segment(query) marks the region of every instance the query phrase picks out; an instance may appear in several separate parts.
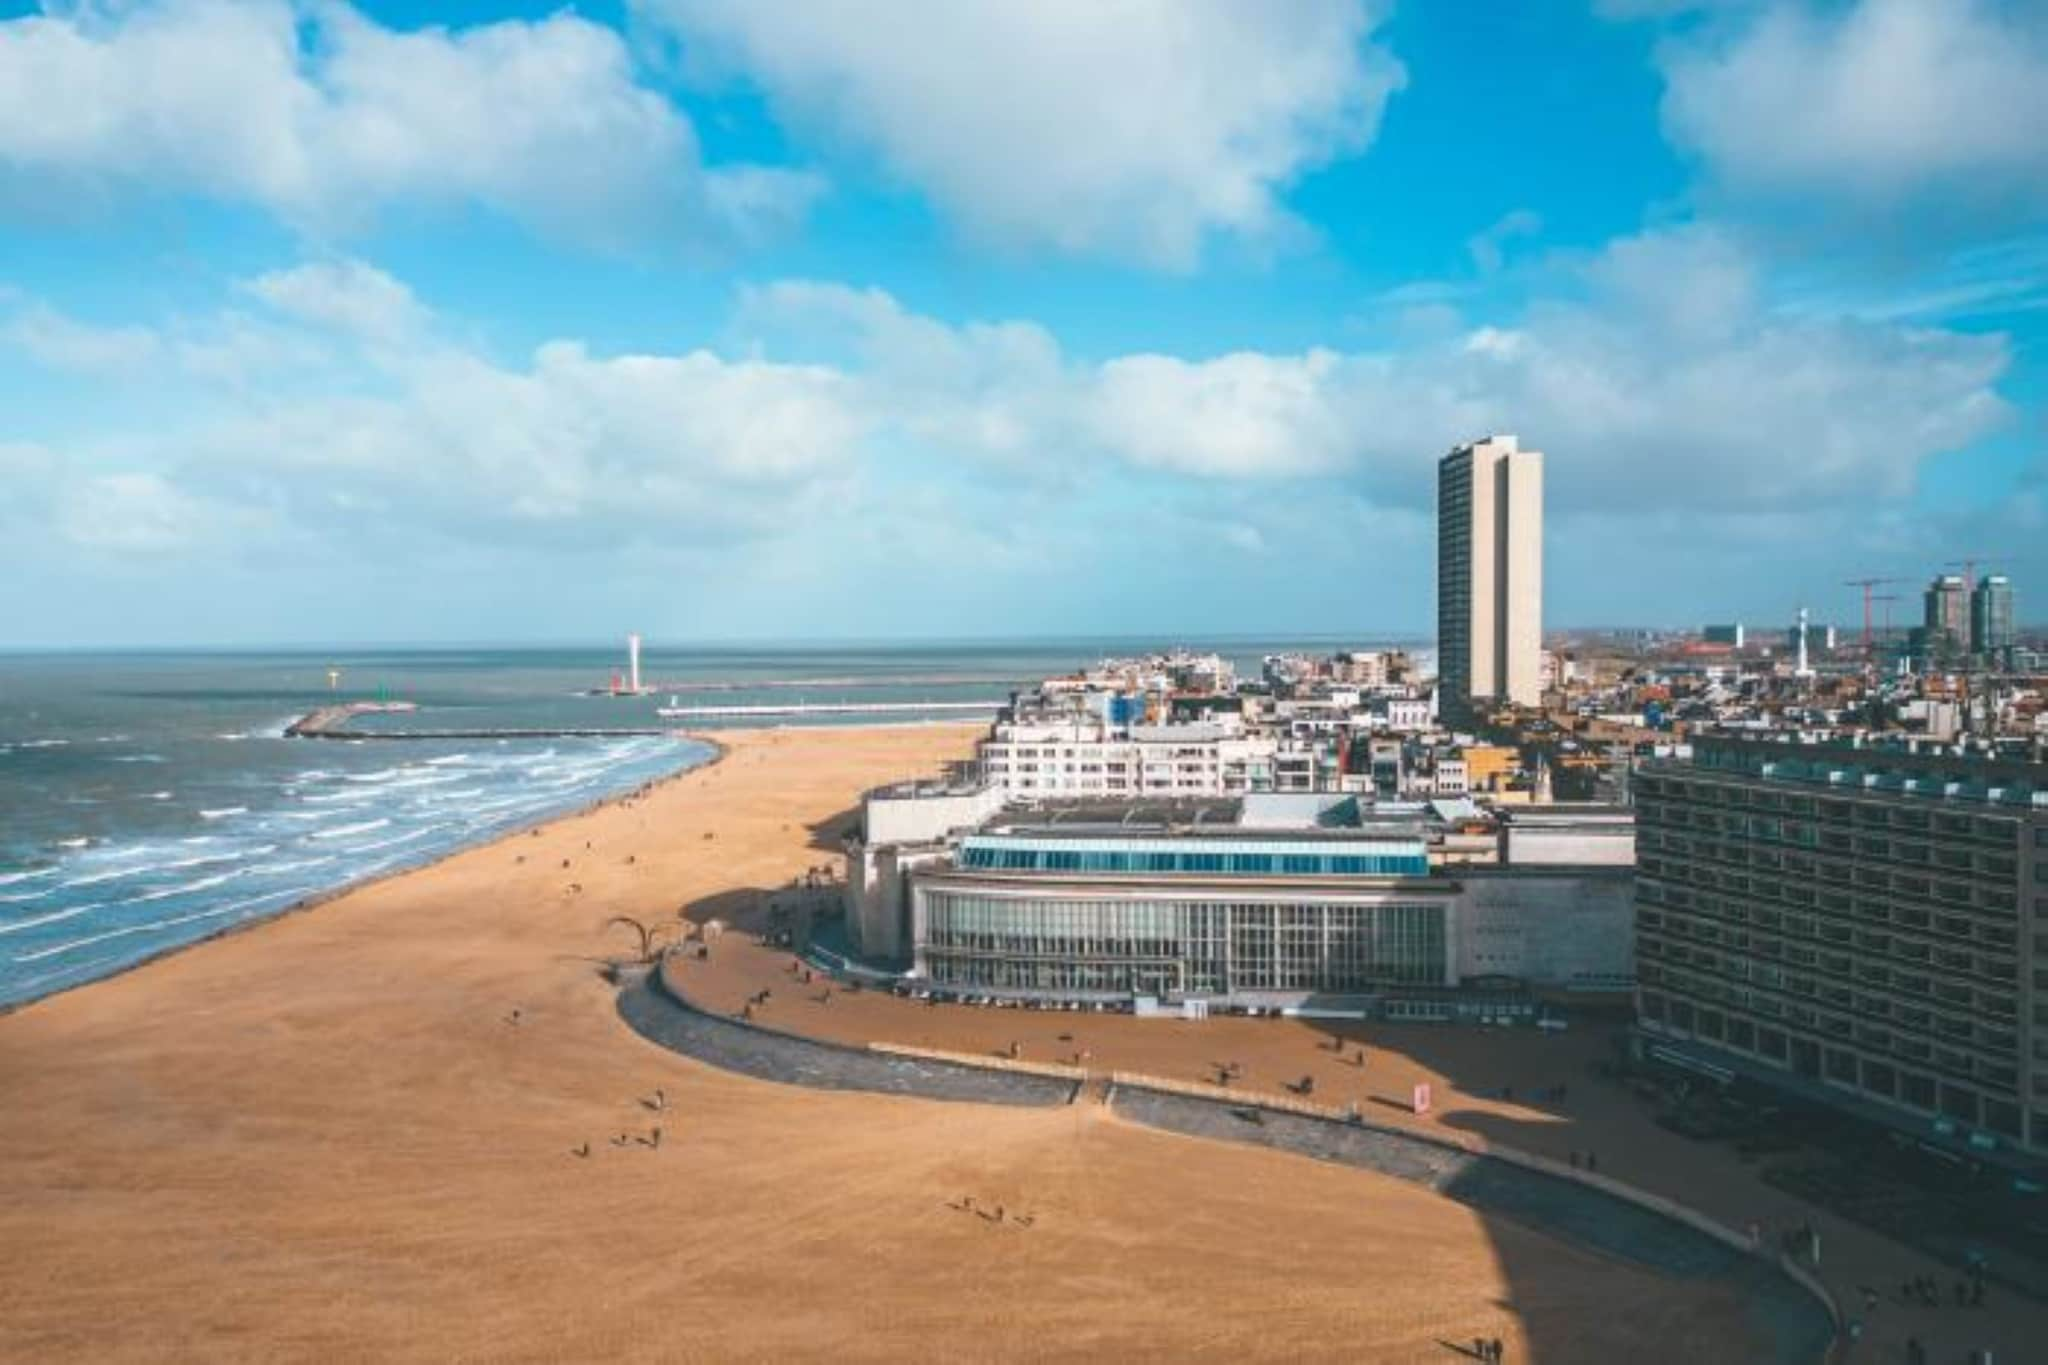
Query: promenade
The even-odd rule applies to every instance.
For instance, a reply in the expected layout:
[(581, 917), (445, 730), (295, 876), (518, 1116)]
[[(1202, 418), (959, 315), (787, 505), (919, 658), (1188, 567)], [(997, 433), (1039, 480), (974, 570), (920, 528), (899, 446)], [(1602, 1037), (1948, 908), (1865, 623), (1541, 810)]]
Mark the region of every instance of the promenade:
[[(1767, 1353), (1752, 1360), (1804, 1365), (1823, 1360), (1836, 1333), (1829, 1306), (1765, 1257), (1745, 1253), (1692, 1225), (1605, 1189), (1432, 1138), (1271, 1108), (1256, 1094), (1239, 1101), (1112, 1081), (1104, 1091), (1116, 1116), (1130, 1122), (1211, 1142), (1249, 1144), (1352, 1167), (1414, 1184), (1483, 1213), (1499, 1216), (1588, 1252), (1633, 1263), (1658, 1275), (1706, 1284), (1747, 1302)], [(997, 1058), (970, 1064), (881, 1053), (725, 1019), (694, 1007), (664, 981), (658, 968), (620, 992), (619, 1013), (644, 1037), (703, 1062), (785, 1084), (837, 1090), (865, 1090), (937, 1100), (1029, 1105), (1069, 1104), (1080, 1097), (1076, 1083), (1007, 1069)]]

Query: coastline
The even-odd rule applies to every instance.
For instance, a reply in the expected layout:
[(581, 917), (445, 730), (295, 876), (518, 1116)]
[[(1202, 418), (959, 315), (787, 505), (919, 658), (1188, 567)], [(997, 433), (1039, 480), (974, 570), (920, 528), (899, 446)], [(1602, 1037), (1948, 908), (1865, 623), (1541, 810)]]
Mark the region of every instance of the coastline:
[[(0, 1020), (55, 999), (121, 977), (158, 962), (320, 908), (350, 894), (397, 879), (424, 872), (461, 855), (523, 837), (561, 821), (581, 817), (630, 800), (723, 761), (730, 748), (707, 733), (679, 730), (674, 737), (703, 745), (711, 751), (706, 758), (634, 786), (495, 831), (476, 841), (453, 843), (420, 862), (342, 881), (262, 914), (214, 928), (192, 939), (164, 945), (100, 975), (88, 977), (55, 991), (17, 1001), (0, 1002)], [(283, 738), (300, 738), (288, 726)]]

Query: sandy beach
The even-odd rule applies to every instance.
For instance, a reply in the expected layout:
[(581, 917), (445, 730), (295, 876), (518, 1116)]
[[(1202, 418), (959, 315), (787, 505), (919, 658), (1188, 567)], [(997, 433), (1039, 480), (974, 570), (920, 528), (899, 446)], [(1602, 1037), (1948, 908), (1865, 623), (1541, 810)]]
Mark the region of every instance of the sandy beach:
[[(1658, 1359), (1723, 1359), (1745, 1331), (1739, 1303), (1571, 1248), (1384, 1177), (1138, 1128), (1089, 1106), (1018, 1110), (796, 1089), (717, 1072), (643, 1042), (623, 1025), (597, 963), (629, 942), (607, 919), (737, 907), (836, 855), (838, 831), (864, 787), (936, 768), (971, 743), (965, 726), (733, 733), (725, 759), (655, 788), (23, 1009), (0, 1023), (0, 1357), (11, 1359), (496, 1359), (1074, 1356), (1455, 1359), (1441, 1343), (1500, 1336), (1515, 1360), (1607, 1359), (1655, 1347)], [(949, 1206), (968, 1196), (1034, 1215), (1030, 1228), (992, 1224)]]

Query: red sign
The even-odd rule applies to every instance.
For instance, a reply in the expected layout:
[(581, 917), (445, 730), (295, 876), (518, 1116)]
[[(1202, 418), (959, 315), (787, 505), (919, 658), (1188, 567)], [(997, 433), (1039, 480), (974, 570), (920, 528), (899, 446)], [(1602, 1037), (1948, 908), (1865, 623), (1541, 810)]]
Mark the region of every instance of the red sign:
[(1431, 1088), (1428, 1082), (1414, 1084), (1412, 1096), (1412, 1112), (1418, 1115), (1428, 1112), (1431, 1105)]

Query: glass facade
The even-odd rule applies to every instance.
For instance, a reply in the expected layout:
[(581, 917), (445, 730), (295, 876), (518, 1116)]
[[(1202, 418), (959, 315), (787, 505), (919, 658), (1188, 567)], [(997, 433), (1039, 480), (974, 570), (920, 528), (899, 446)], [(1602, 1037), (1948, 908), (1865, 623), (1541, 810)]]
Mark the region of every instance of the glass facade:
[(1271, 841), (1168, 839), (1027, 838), (977, 835), (963, 841), (959, 854), (960, 867), (983, 871), (1068, 872), (1099, 874), (1183, 874), (1270, 877), (1281, 876), (1426, 876), (1429, 871), (1426, 851), (1420, 840)]
[(1393, 985), (1442, 985), (1448, 981), (1445, 905), (1438, 901), (1332, 904), (1195, 899), (1105, 899), (1078, 887), (1070, 893), (999, 896), (966, 889), (927, 887), (919, 892), (922, 909), (919, 955), (926, 974), (937, 985), (1041, 992), (1218, 996), (1244, 991), (1362, 992)]

